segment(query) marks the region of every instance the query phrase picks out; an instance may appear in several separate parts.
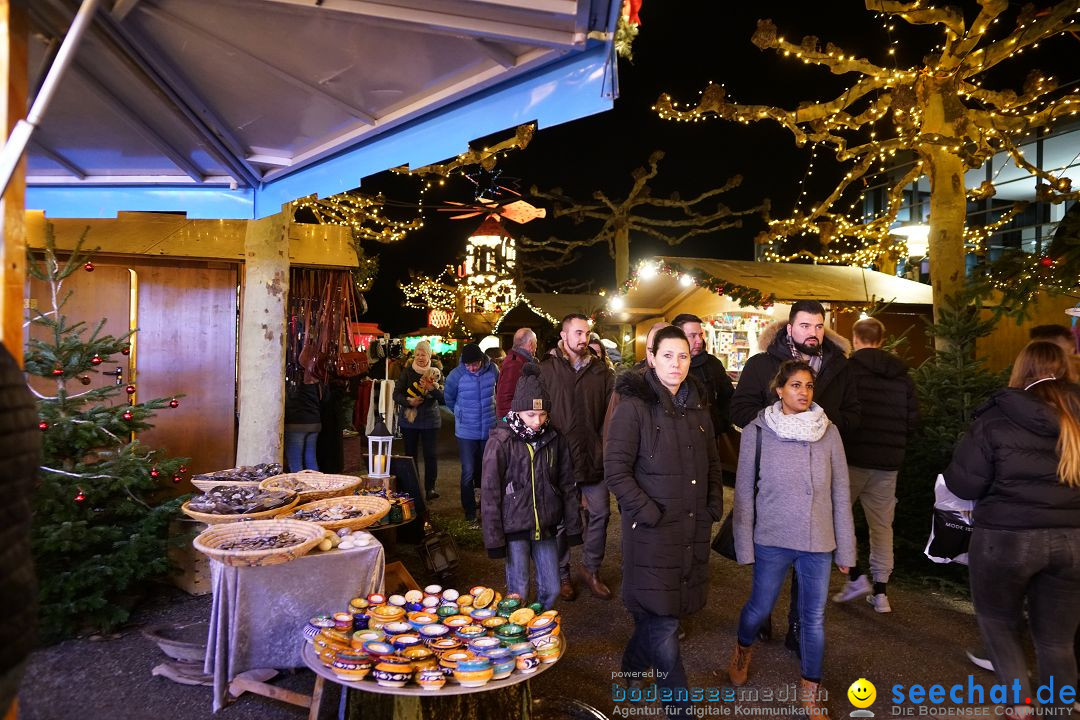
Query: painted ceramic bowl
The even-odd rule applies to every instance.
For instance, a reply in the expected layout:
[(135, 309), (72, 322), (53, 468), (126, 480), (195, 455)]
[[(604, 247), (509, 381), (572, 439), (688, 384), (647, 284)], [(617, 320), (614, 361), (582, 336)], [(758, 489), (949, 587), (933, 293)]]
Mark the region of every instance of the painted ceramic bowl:
[(421, 602), (406, 602), (405, 607), (406, 611), (409, 613), (421, 611), (424, 607)]
[(394, 656), (384, 656), (372, 669), (371, 674), (380, 685), (391, 687), (403, 687), (412, 677), (413, 673), (411, 662), (405, 658)]
[(542, 663), (551, 663), (557, 661), (561, 655), (562, 647), (562, 641), (560, 637), (550, 635), (533, 642), (537, 656)]
[(435, 654), (430, 648), (421, 645), (419, 646), (411, 647), (401, 651), (401, 655), (409, 660), (415, 672), (428, 668), (437, 668), (438, 664), (438, 659)]
[(480, 636), (469, 641), (468, 646), (470, 650), (479, 655), (486, 655), (487, 651), (501, 647), (501, 641), (494, 637), (486, 636)]
[(438, 622), (438, 616), (428, 612), (417, 611), (408, 613), (408, 622), (414, 629), (418, 630), (424, 626), (436, 623)]
[(432, 668), (426, 668), (417, 672), (415, 676), (416, 681), (424, 690), (439, 690), (446, 684), (446, 677), (442, 670), (437, 667)]
[(302, 632), (303, 636), (309, 643), (314, 641), (314, 638), (318, 635), (321, 630), (334, 627), (334, 619), (328, 615), (319, 615), (311, 618), (305, 626)]
[(486, 586), (478, 586), (480, 585), (472, 587), (469, 591), (469, 594), (475, 597), (479, 596), (488, 589)]
[(491, 660), (494, 673), (492, 679), (497, 680), (503, 679), (512, 674), (516, 664), (516, 657), (509, 649), (500, 647), (490, 650), (485, 653), (487, 657)]
[(496, 614), (495, 610), (488, 608), (484, 608), (480, 609), (474, 609), (470, 616), (473, 618), (474, 622), (476, 622), (495, 616)]
[(361, 597), (357, 597), (350, 600), (349, 607), (350, 611), (354, 613), (360, 612), (370, 608), (370, 604), (366, 598)]
[(369, 627), (370, 619), (370, 615), (365, 611), (353, 613), (353, 631), (357, 631), (366, 629)]
[(436, 609), (436, 613), (440, 618), (444, 620), (449, 617), (459, 614), (459, 607), (455, 604), (443, 604)]
[(394, 647), (398, 653), (408, 648), (422, 646), (422, 639), (417, 633), (406, 633), (392, 636), (387, 639)]
[(402, 607), (406, 604), (406, 600), (404, 596), (400, 594), (394, 594), (389, 596), (387, 600), (388, 604), (395, 606)]
[(432, 595), (425, 595), (421, 602), (422, 608), (433, 613), (441, 602), (439, 597)]
[(464, 687), (481, 687), (492, 679), (494, 670), (489, 659), (481, 657), (458, 662), (456, 667), (453, 671), (454, 679)]
[(520, 625), (527, 625), (534, 618), (536, 614), (531, 608), (526, 607), (515, 610), (509, 617), (509, 622)]
[(473, 606), (477, 608), (486, 608), (494, 603), (496, 592), (490, 588), (484, 588), (480, 593), (474, 596)]
[(342, 650), (337, 652), (330, 666), (331, 671), (344, 680), (355, 681), (363, 679), (371, 670), (373, 663), (372, 658), (363, 652), (352, 650)]
[(439, 655), (459, 650), (463, 647), (461, 641), (457, 638), (451, 635), (446, 636), (435, 639), (429, 643), (429, 647)]
[(429, 644), (436, 640), (445, 636), (452, 631), (450, 628), (442, 624), (434, 623), (422, 626), (418, 630), (420, 636)]
[(515, 597), (507, 597), (498, 603), (497, 609), (501, 613), (506, 612), (507, 616), (519, 608), (522, 604), (520, 599)]
[(369, 641), (363, 644), (363, 650), (369, 655), (377, 660), (381, 660), (387, 656), (393, 655), (394, 649), (392, 645), (383, 641)]
[(443, 591), (441, 595), (443, 601), (450, 603), (456, 603), (456, 602), (460, 595), (456, 589), (450, 588)]
[(528, 607), (538, 614), (542, 613), (544, 610), (543, 606), (539, 602), (535, 602), (528, 605)]
[(470, 617), (466, 615), (454, 615), (443, 619), (443, 624), (455, 630), (464, 626), (472, 624), (472, 621)]
[(379, 631), (374, 631), (369, 629), (357, 631), (353, 633), (350, 642), (353, 649), (362, 650), (365, 643), (372, 641), (378, 641), (383, 639), (383, 634)]
[(475, 655), (470, 651), (459, 649), (443, 654), (439, 661), (439, 666), (443, 671), (448, 680), (455, 679), (453, 674), (456, 669), (459, 662), (475, 658)]
[(411, 589), (405, 593), (404, 598), (407, 603), (417, 603), (421, 602), (424, 594), (421, 590), (415, 589)]
[(373, 629), (379, 629), (383, 626), (389, 623), (402, 621), (405, 616), (405, 612), (404, 608), (391, 605), (383, 605), (371, 609), (370, 614), (369, 626)]
[(455, 633), (463, 642), (467, 643), (477, 638), (482, 637), (486, 634), (485, 628), (480, 625), (471, 624), (458, 627)]
[(526, 629), (524, 626), (511, 623), (505, 623), (495, 631), (494, 636), (504, 643), (508, 645), (524, 640), (526, 635)]
[(414, 629), (410, 623), (403, 621), (394, 621), (383, 624), (382, 630), (388, 637), (407, 633), (411, 633)]
[(320, 661), (324, 666), (329, 667), (332, 665), (337, 653), (341, 650), (347, 649), (333, 646), (324, 646), (321, 648), (317, 649)]
[(516, 656), (516, 669), (523, 674), (529, 674), (535, 672), (538, 668), (540, 664), (540, 660), (535, 651), (529, 651)]
[(459, 609), (465, 607), (470, 607), (473, 605), (474, 597), (470, 594), (462, 594), (457, 598), (456, 603), (459, 607)]
[(384, 605), (386, 602), (386, 598), (384, 595), (377, 593), (371, 593), (367, 598), (369, 606), (375, 606)]
[(424, 588), (424, 594), (433, 596), (437, 596), (441, 594), (443, 590), (443, 588), (435, 583)]
[(485, 628), (486, 631), (493, 634), (498, 631), (499, 628), (507, 624), (508, 619), (500, 616), (496, 616), (484, 619), (481, 623), (481, 626)]
[(353, 617), (351, 613), (347, 612), (338, 612), (333, 615), (335, 623), (335, 629), (348, 633), (353, 632)]
[(509, 645), (507, 648), (514, 656), (536, 651), (534, 647), (530, 642), (522, 641)]

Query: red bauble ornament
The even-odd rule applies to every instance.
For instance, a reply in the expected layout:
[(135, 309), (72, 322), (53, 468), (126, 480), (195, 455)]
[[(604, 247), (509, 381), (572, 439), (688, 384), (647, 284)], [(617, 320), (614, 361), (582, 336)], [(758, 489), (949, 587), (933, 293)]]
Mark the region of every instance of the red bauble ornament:
[(182, 474), (189, 472), (187, 466), (183, 466), (183, 465), (178, 468), (178, 472)]
[(49, 424), (44, 421), (40, 421), (42, 422), (39, 422), (38, 426), (41, 431), (45, 431), (49, 428)]
[(172, 483), (179, 483), (181, 482), (183, 478), (178, 475), (173, 477), (172, 481), (174, 482)]
[(123, 420), (129, 421), (133, 419), (133, 414), (129, 411), (125, 411), (122, 416)]
[(91, 358), (90, 363), (93, 365), (100, 365), (103, 361), (99, 355), (96, 354)]
[(1052, 267), (1054, 264), (1054, 260), (1048, 257), (1044, 257), (1039, 261), (1042, 266), (1046, 268)]
[(59, 376), (63, 375), (64, 372), (62, 368), (58, 366), (59, 367), (55, 367), (52, 371), (52, 375), (55, 376)]
[(160, 472), (157, 468), (153, 468), (150, 472), (150, 476), (153, 478), (157, 478), (160, 476)]
[(95, 267), (91, 261), (87, 261), (84, 266), (84, 270), (88, 272), (92, 272), (95, 268)]
[(91, 382), (91, 378), (87, 375), (83, 375), (78, 377), (81, 384), (85, 385), (89, 385)]
[(179, 402), (176, 398), (174, 398), (169, 401), (169, 406), (174, 409), (178, 407), (180, 403)]
[(125, 387), (125, 392), (129, 395), (133, 395), (136, 391), (136, 387), (130, 384)]
[(125, 345), (121, 350), (121, 353), (126, 356), (130, 354), (130, 346)]
[(80, 488), (74, 498), (75, 502), (80, 503), (84, 502), (86, 498), (84, 493), (81, 488)]

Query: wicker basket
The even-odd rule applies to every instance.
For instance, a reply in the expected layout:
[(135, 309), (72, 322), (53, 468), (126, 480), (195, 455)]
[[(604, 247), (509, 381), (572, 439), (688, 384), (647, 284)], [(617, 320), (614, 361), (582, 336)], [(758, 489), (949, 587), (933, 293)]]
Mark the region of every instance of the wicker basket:
[(326, 474), (310, 470), (305, 470), (295, 473), (288, 473), (268, 478), (259, 483), (259, 488), (265, 490), (296, 490), (292, 486), (293, 482), (301, 482), (315, 489), (298, 492), (299, 503), (303, 504), (308, 502), (351, 494), (361, 483), (361, 478), (356, 476), (335, 474)]
[(213, 479), (209, 480), (192, 478), (191, 482), (196, 488), (205, 493), (218, 486), (231, 486), (249, 488), (257, 488), (261, 485), (259, 481), (232, 481), (225, 479)]
[[(278, 564), (299, 558), (318, 545), (325, 536), (325, 530), (315, 523), (284, 519), (270, 519), (216, 525), (205, 531), (194, 539), (193, 546), (205, 555), (226, 565), (241, 567), (252, 567)], [(244, 538), (278, 534), (287, 531), (304, 539), (300, 543), (282, 548), (255, 550), (224, 550), (219, 548), (226, 543)]]
[(343, 506), (349, 509), (366, 509), (369, 513), (361, 517), (332, 521), (312, 521), (325, 528), (331, 530), (346, 528), (350, 530), (361, 529), (373, 524), (390, 512), (390, 503), (384, 498), (372, 496), (347, 496), (320, 500), (304, 504), (288, 510), (278, 512), (277, 517), (284, 518), (296, 511)]
[(292, 509), (298, 504), (298, 499), (294, 497), (289, 503), (280, 507), (258, 512), (245, 514), (215, 514), (198, 512), (189, 508), (190, 501), (186, 502), (181, 506), (181, 510), (191, 518), (211, 525), (216, 524), (232, 523), (247, 520), (258, 520), (271, 519)]

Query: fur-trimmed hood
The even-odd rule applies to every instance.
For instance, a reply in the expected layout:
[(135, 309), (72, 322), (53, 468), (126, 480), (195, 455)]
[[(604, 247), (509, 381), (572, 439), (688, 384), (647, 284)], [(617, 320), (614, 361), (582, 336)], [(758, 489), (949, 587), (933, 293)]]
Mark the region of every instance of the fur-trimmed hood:
[[(651, 369), (641, 372), (630, 370), (622, 373), (616, 378), (615, 392), (623, 398), (636, 397), (648, 405), (662, 404), (666, 411), (673, 412), (674, 408), (670, 393), (665, 389), (661, 392), (662, 387)], [(688, 408), (697, 409), (704, 409), (706, 393), (703, 384), (692, 375), (688, 375), (684, 383), (689, 385), (689, 392), (686, 404)]]
[[(770, 324), (761, 332), (758, 338), (758, 349), (766, 353), (782, 334), (786, 335), (787, 321), (780, 320)], [(825, 332), (825, 344), (831, 343), (846, 357), (851, 353), (851, 343), (840, 334), (826, 327)]]

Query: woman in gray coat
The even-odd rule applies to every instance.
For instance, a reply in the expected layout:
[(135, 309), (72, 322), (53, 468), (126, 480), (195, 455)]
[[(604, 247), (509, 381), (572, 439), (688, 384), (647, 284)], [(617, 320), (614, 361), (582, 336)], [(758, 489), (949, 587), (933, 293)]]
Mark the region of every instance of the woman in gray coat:
[[(621, 662), (623, 673), (642, 673), (655, 667), (658, 684), (678, 698), (688, 685), (677, 638), (679, 618), (703, 608), (707, 597), (710, 526), (722, 516), (721, 468), (705, 394), (699, 382), (688, 376), (690, 361), (689, 342), (681, 329), (671, 326), (659, 330), (653, 339), (654, 367), (643, 373), (623, 372), (615, 386), (620, 399), (607, 430), (604, 452), (605, 481), (620, 503), (622, 522), (622, 598), (636, 625)], [(665, 703), (669, 716), (688, 710), (685, 694), (682, 702)]]
[(738, 563), (754, 565), (752, 592), (740, 615), (736, 648), (728, 670), (732, 682), (739, 687), (747, 682), (753, 641), (773, 607), (788, 570), (793, 566), (798, 580), (801, 663), (800, 703), (810, 716), (822, 711), (820, 688), (824, 643), (824, 615), (833, 560), (845, 574), (855, 561), (855, 543), (846, 460), (840, 434), (819, 406), (813, 402), (814, 372), (807, 362), (791, 360), (782, 363), (770, 386), (779, 399), (743, 428), (737, 475), (733, 524)]

